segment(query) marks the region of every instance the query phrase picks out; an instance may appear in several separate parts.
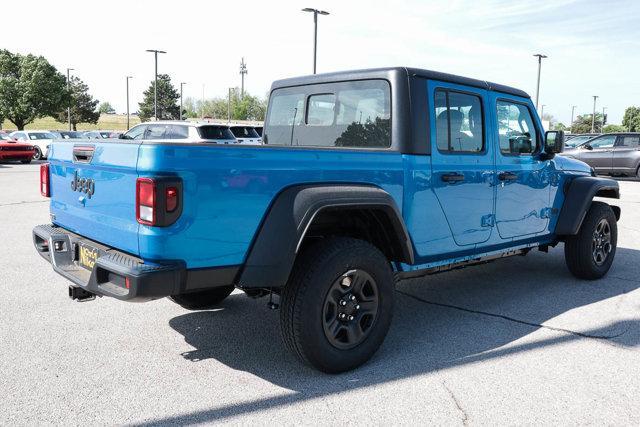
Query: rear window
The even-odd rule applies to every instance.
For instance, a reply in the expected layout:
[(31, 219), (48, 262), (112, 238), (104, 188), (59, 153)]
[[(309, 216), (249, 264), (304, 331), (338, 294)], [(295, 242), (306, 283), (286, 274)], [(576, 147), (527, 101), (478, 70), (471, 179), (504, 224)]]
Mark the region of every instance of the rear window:
[(235, 126), (230, 128), (232, 133), (235, 137), (236, 138), (258, 138), (260, 137), (253, 127), (246, 127), (242, 126), (238, 127), (239, 126)]
[(271, 94), (267, 120), (265, 124), (264, 133), (265, 144), (325, 147), (344, 147), (387, 148), (391, 146), (391, 107), (389, 82), (382, 80), (368, 80), (326, 84), (311, 85), (278, 89)]
[(224, 126), (200, 126), (198, 130), (200, 137), (204, 139), (210, 139), (231, 140), (235, 139), (234, 134), (230, 131), (228, 127)]

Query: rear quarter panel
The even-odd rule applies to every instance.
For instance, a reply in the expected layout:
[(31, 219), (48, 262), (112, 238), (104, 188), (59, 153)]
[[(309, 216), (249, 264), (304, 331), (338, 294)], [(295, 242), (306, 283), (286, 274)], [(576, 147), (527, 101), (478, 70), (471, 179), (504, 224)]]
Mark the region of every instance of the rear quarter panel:
[(242, 264), (253, 239), (275, 196), (288, 186), (318, 182), (327, 183), (358, 183), (378, 186), (391, 194), (398, 206), (402, 208), (403, 175), (403, 161), (400, 152), (323, 149), (178, 144), (166, 145), (142, 144), (137, 171), (141, 177), (167, 173), (181, 176), (184, 186), (183, 213), (176, 223), (168, 227), (139, 226), (139, 240), (140, 254), (143, 258), (155, 260), (170, 259), (184, 259), (188, 268), (199, 268)]

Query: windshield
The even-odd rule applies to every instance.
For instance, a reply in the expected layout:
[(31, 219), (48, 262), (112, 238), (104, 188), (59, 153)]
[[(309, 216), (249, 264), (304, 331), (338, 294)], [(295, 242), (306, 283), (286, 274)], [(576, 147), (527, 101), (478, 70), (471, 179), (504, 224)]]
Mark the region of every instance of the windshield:
[(260, 137), (253, 127), (247, 127), (241, 126), (243, 127), (233, 127), (232, 126), (231, 131), (236, 138), (258, 138)]
[(63, 139), (79, 139), (83, 137), (83, 133), (79, 132), (61, 132), (60, 134)]
[(572, 138), (565, 142), (565, 146), (568, 147), (576, 147), (594, 138), (591, 136), (578, 136), (573, 138)]
[(5, 134), (0, 134), (0, 140), (12, 140), (12, 139), (9, 135)]
[(28, 135), (30, 140), (38, 140), (51, 139), (55, 139), (55, 137), (52, 133), (46, 132), (40, 132), (36, 133), (29, 133)]
[(201, 138), (206, 139), (212, 139), (231, 140), (235, 139), (234, 134), (225, 126), (202, 126), (197, 129)]

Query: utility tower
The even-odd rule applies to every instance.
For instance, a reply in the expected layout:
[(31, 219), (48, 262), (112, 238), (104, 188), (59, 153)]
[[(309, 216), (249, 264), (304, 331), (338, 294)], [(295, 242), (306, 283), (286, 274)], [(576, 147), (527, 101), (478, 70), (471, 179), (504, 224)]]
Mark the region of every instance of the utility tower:
[(240, 66), (241, 82), (241, 98), (245, 97), (244, 96), (244, 82), (245, 76), (248, 72), (247, 69), (247, 65), (244, 61), (244, 58), (242, 58)]

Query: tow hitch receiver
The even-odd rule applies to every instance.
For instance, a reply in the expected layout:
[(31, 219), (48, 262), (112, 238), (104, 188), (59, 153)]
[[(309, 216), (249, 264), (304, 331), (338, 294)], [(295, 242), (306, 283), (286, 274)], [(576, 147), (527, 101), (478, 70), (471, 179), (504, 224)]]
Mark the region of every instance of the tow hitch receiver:
[(76, 300), (80, 302), (92, 301), (96, 298), (95, 294), (87, 291), (79, 287), (69, 286), (69, 296), (72, 300)]

